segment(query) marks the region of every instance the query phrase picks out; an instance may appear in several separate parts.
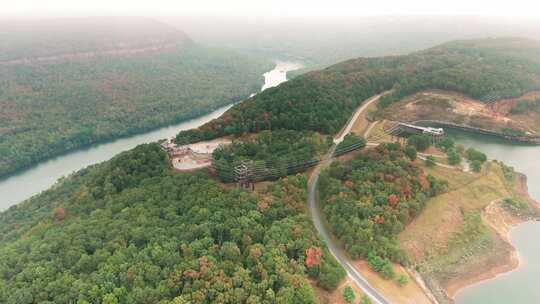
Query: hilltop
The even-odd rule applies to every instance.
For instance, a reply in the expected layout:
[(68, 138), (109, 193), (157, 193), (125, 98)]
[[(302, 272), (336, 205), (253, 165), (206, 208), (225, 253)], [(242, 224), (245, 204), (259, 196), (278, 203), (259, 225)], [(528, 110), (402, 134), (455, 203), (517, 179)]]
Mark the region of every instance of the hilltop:
[(392, 89), (393, 93), (383, 98), (380, 105), (385, 107), (407, 96), (423, 90), (438, 89), (458, 92), (487, 103), (509, 97), (515, 97), (540, 88), (540, 41), (516, 38), (501, 38), (450, 42), (433, 48), (403, 56), (352, 59), (318, 71), (310, 72), (295, 78), (279, 87), (264, 92), (232, 108), (221, 117), (195, 130), (182, 132), (176, 137), (179, 143), (189, 142), (232, 134), (238, 134), (266, 129), (278, 129), (311, 130), (334, 135), (347, 120), (352, 112), (361, 102), (378, 93)]

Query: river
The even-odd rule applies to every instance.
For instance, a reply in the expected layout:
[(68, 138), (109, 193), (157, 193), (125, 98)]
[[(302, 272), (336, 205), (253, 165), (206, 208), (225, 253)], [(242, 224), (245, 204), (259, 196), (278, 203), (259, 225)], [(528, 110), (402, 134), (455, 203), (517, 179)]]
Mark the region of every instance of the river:
[[(0, 211), (4, 210), (33, 196), (49, 188), (60, 178), (90, 165), (105, 161), (119, 153), (133, 148), (138, 145), (172, 137), (180, 131), (195, 128), (221, 115), (233, 105), (229, 105), (220, 108), (206, 115), (177, 124), (157, 129), (153, 131), (119, 139), (106, 143), (98, 144), (74, 151), (42, 162), (29, 169), (23, 170), (0, 181)], [(302, 67), (298, 63), (277, 61), (274, 69), (264, 74), (265, 82), (261, 91), (278, 85), (287, 80), (287, 71), (292, 71)]]
[[(510, 234), (511, 242), (519, 252), (521, 263), (519, 268), (506, 274), (502, 274), (493, 279), (470, 286), (457, 293), (456, 300), (457, 304), (471, 304), (536, 303), (540, 303), (540, 289), (537, 282), (540, 277), (540, 243), (537, 239), (540, 235), (540, 222), (529, 222), (512, 229)], [(494, 138), (484, 136), (467, 134), (459, 132), (451, 132), (457, 141), (467, 147), (474, 147), (486, 153), (490, 159), (496, 159), (514, 167), (517, 171), (527, 175), (529, 192), (533, 198), (540, 202), (540, 147), (517, 144)]]

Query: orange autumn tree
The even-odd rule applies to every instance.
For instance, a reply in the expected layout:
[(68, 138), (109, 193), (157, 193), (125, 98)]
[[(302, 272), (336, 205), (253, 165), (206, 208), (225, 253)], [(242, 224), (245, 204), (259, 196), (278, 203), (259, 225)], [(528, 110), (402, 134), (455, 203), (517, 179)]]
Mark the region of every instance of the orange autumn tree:
[(306, 250), (306, 266), (309, 267), (317, 266), (321, 264), (322, 256), (322, 251), (320, 247), (311, 247)]
[(447, 187), (446, 182), (429, 175), (420, 167), (412, 162), (406, 154), (403, 147), (398, 143), (382, 144), (375, 148), (367, 149), (362, 151), (352, 159), (332, 165), (321, 173), (320, 182), (320, 192), (322, 209), (335, 236), (342, 241), (347, 252), (354, 258), (367, 258), (374, 256), (406, 265), (408, 261), (406, 254), (400, 248), (396, 237), (404, 227), (419, 214), (428, 202), (429, 198), (444, 192)]

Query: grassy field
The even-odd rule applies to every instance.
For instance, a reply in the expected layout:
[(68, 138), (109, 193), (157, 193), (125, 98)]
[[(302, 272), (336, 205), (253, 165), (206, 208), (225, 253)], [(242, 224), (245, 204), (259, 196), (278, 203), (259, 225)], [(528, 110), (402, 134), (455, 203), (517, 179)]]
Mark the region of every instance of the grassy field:
[(403, 247), (408, 253), (415, 267), (429, 280), (434, 280), (439, 285), (447, 290), (461, 281), (471, 277), (478, 276), (493, 268), (502, 266), (508, 259), (513, 249), (500, 233), (487, 225), (483, 212), (487, 206), (504, 198), (511, 197), (528, 200), (523, 194), (521, 181), (516, 173), (511, 177), (505, 176), (502, 165), (496, 162), (488, 162), (480, 173), (472, 174), (440, 167), (424, 168), (431, 175), (447, 180), (449, 184), (449, 191), (430, 200), (421, 215), (410, 224), (400, 235), (400, 241)]
[(432, 199), (422, 214), (401, 233), (400, 239), (404, 247), (407, 248), (413, 261), (428, 269), (435, 264), (440, 263), (439, 259), (443, 258), (458, 248), (463, 247), (481, 239), (485, 232), (483, 225), (480, 220), (481, 211), (491, 202), (511, 195), (504, 181), (502, 171), (496, 163), (489, 163), (480, 174), (470, 174), (455, 170), (451, 170), (440, 167), (424, 168), (428, 173), (434, 176), (445, 179), (449, 182), (449, 192)]
[(376, 272), (370, 267), (367, 261), (362, 260), (355, 262), (355, 266), (371, 284), (375, 288), (384, 294), (387, 299), (392, 303), (411, 304), (429, 304), (431, 303), (421, 287), (413, 280), (405, 269), (398, 264), (394, 264), (394, 270), (396, 273), (396, 277), (402, 275), (406, 276), (409, 280), (407, 284), (403, 286), (399, 286), (395, 280), (385, 280)]

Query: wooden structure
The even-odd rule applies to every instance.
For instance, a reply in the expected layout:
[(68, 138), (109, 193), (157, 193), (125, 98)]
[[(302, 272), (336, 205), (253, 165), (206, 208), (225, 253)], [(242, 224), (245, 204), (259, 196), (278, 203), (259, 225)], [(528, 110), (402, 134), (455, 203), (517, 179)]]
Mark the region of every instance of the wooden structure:
[(250, 170), (249, 166), (246, 163), (242, 162), (242, 163), (234, 168), (234, 173), (236, 181), (237, 180), (239, 188), (244, 188), (249, 189), (251, 185), (252, 191), (254, 188), (254, 184), (251, 177)]

